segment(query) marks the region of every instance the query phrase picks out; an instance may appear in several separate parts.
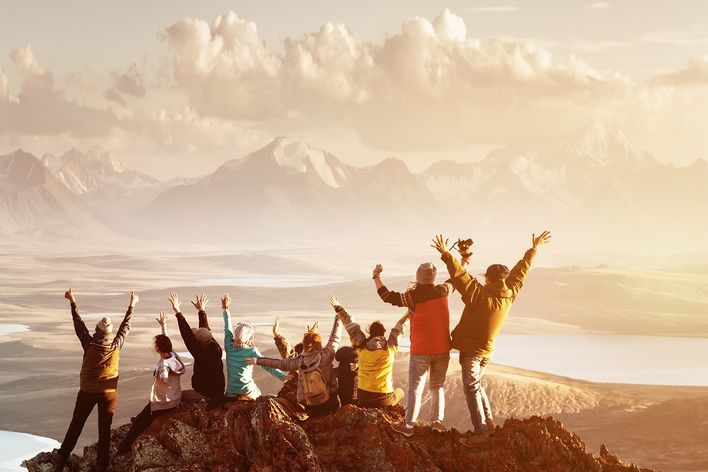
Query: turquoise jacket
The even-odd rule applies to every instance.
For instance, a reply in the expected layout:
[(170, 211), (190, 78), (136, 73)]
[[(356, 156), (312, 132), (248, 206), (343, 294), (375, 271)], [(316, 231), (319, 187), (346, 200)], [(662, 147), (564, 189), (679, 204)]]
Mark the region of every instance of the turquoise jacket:
[[(253, 379), (253, 372), (254, 366), (246, 363), (247, 358), (262, 357), (261, 353), (255, 346), (240, 348), (236, 348), (233, 344), (234, 339), (231, 318), (229, 311), (225, 310), (223, 314), (225, 329), (224, 345), (226, 354), (227, 378), (226, 397), (233, 397), (239, 395), (246, 395), (253, 398), (257, 398), (261, 393), (257, 385)], [(266, 367), (261, 367), (272, 375), (282, 380), (286, 377), (286, 373), (277, 369)]]

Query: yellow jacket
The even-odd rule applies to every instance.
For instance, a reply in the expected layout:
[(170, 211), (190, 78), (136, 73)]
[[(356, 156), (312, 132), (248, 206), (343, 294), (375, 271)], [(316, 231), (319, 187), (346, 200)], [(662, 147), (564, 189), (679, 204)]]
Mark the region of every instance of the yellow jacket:
[(398, 338), (403, 331), (403, 325), (409, 317), (407, 312), (391, 330), (389, 337), (379, 336), (368, 339), (358, 323), (354, 322), (350, 316), (343, 308), (339, 308), (337, 312), (351, 338), (353, 347), (358, 350), (359, 360), (358, 389), (374, 393), (390, 393), (394, 391), (393, 384), (393, 374), (392, 369), (396, 353), (398, 349)]

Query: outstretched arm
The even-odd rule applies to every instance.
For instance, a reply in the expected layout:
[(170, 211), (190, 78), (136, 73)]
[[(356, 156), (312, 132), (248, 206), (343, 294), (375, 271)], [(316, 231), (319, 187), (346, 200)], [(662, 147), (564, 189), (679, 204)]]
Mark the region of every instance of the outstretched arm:
[(526, 252), (521, 260), (514, 266), (506, 280), (507, 286), (512, 290), (514, 298), (516, 297), (524, 282), (529, 269), (535, 257), (538, 248), (542, 245), (549, 243), (551, 239), (551, 235), (549, 231), (545, 231), (538, 236), (534, 234), (532, 236), (532, 247), (528, 250)]
[(175, 292), (171, 292), (169, 299), (173, 310), (177, 319), (179, 331), (187, 349), (193, 356), (198, 349), (199, 343), (198, 343), (195, 335), (186, 319), (180, 311), (180, 302), (178, 296)]
[(328, 342), (325, 347), (325, 349), (331, 349), (334, 353), (337, 349), (341, 341), (341, 326), (338, 314), (335, 314), (333, 326), (330, 335)]
[(205, 294), (200, 294), (202, 295), (197, 295), (195, 301), (191, 302), (198, 312), (199, 328), (205, 328), (210, 329), (207, 316), (205, 309), (208, 302), (208, 299)]
[(75, 331), (84, 351), (92, 339), (90, 333), (80, 315), (72, 289), (71, 288), (65, 292), (65, 297), (70, 303), (73, 324)]
[(333, 294), (330, 298), (330, 302), (337, 313), (338, 318), (343, 323), (345, 328), (349, 334), (353, 345), (356, 346), (361, 346), (365, 344), (366, 340), (366, 336), (358, 323), (354, 322), (352, 318), (341, 305), (336, 297)]
[(412, 301), (408, 293), (402, 293), (388, 290), (381, 280), (380, 275), (383, 270), (382, 264), (377, 264), (373, 271), (373, 279), (378, 293), (381, 299), (386, 303), (399, 307), (406, 307), (412, 308)]
[(249, 364), (278, 369), (281, 371), (293, 371), (298, 370), (300, 363), (299, 357), (296, 357), (284, 359), (278, 359), (263, 357), (256, 357), (252, 358), (247, 358), (246, 361)]
[(279, 329), (280, 320), (279, 316), (276, 316), (272, 329), (275, 345), (278, 350), (280, 355), (283, 359), (291, 357), (294, 355), (294, 351), (284, 336), (280, 334)]
[[(287, 375), (287, 373), (280, 370), (276, 368), (265, 365), (259, 364), (262, 368), (270, 374), (282, 381), (284, 380)], [(257, 359), (263, 358), (263, 357), (259, 350), (255, 348)]]
[(224, 348), (228, 351), (233, 349), (233, 329), (231, 317), (229, 309), (231, 299), (229, 295), (225, 294), (224, 298), (222, 298), (222, 304), (224, 323)]
[(450, 281), (455, 289), (459, 292), (462, 298), (463, 302), (467, 303), (472, 300), (476, 292), (480, 291), (481, 285), (477, 280), (468, 273), (466, 266), (461, 263), (449, 252), (448, 241), (442, 235), (438, 235), (434, 238), (432, 246), (436, 248), (441, 254), (441, 260), (445, 263), (450, 275)]
[(124, 318), (113, 341), (114, 345), (118, 346), (118, 349), (122, 349), (126, 338), (130, 330), (130, 325), (132, 318), (134, 309), (139, 300), (139, 296), (132, 290), (128, 309)]
[(408, 319), (409, 318), (410, 312), (407, 311), (404, 315), (396, 324), (391, 330), (388, 339), (388, 344), (395, 347), (397, 350), (398, 346), (398, 337), (402, 334), (404, 329), (403, 326)]
[(162, 311), (161, 311), (158, 317), (156, 317), (156, 321), (157, 321), (161, 328), (161, 334), (167, 336), (168, 336), (167, 329), (167, 316), (166, 312)]

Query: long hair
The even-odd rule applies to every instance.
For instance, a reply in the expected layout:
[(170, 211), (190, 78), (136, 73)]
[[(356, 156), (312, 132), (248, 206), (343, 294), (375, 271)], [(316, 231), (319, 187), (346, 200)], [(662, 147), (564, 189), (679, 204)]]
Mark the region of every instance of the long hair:
[(162, 334), (158, 334), (153, 339), (155, 350), (160, 353), (169, 354), (173, 349), (171, 341), (169, 337)]
[(372, 322), (367, 329), (369, 335), (365, 342), (367, 342), (371, 339), (377, 337), (385, 335), (386, 329), (381, 321), (377, 320)]
[(322, 339), (320, 334), (314, 331), (307, 331), (303, 337), (302, 346), (302, 352), (314, 352), (318, 351), (322, 349)]

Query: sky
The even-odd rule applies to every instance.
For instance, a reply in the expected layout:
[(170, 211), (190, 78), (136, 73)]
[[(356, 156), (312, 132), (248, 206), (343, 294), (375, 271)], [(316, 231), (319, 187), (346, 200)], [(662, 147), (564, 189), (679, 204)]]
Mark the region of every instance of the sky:
[(608, 121), (623, 129), (638, 145), (663, 161), (683, 166), (708, 155), (708, 139), (704, 131), (708, 110), (708, 2), (686, 0), (681, 2), (624, 0), (602, 2), (566, 0), (512, 1), (465, 1), (397, 0), (384, 2), (280, 1), (165, 1), (108, 3), (71, 0), (63, 2), (5, 2), (0, 20), (0, 153), (22, 148), (37, 154), (59, 154), (71, 147), (111, 152), (128, 164), (158, 177), (205, 174), (227, 159), (239, 157), (282, 135), (312, 143), (355, 165), (369, 165), (391, 155), (404, 159), (413, 170), (421, 170), (437, 159), (477, 160), (496, 147), (514, 144), (540, 146), (559, 141), (597, 120)]

